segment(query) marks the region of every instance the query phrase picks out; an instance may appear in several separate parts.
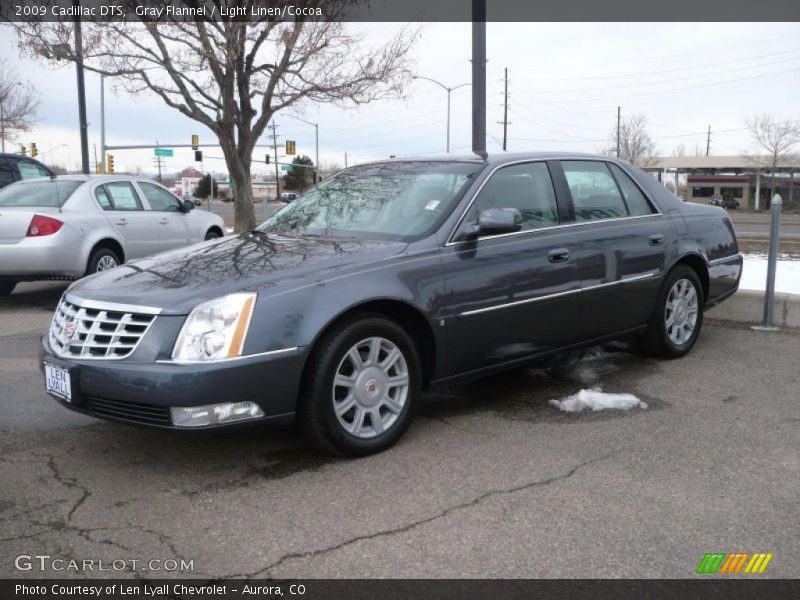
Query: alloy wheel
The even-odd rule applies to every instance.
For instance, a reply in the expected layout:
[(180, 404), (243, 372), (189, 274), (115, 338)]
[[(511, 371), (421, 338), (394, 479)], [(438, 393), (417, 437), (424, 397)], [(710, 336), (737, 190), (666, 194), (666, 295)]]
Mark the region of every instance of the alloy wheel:
[(689, 279), (681, 278), (674, 283), (667, 296), (665, 308), (665, 327), (667, 335), (673, 344), (679, 346), (685, 344), (691, 337), (695, 330), (698, 316), (698, 294), (694, 285)]
[(405, 356), (395, 343), (382, 337), (370, 337), (360, 341), (350, 348), (339, 363), (334, 376), (332, 395), (333, 406), (338, 422), (349, 434), (362, 439), (373, 438), (389, 430), (397, 421), (403, 410), (409, 395), (409, 368)]
[(118, 263), (115, 257), (107, 254), (103, 256), (99, 259), (97, 263), (96, 270), (98, 272), (109, 270), (114, 268), (118, 266)]

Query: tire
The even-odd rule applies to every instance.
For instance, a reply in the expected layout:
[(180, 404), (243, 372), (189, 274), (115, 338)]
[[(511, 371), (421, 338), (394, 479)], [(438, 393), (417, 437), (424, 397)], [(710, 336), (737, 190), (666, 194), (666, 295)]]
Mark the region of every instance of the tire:
[(219, 233), (213, 230), (209, 230), (206, 234), (204, 240), (207, 241), (220, 238), (221, 237)]
[(121, 263), (120, 259), (115, 252), (108, 248), (101, 247), (95, 250), (90, 257), (86, 273), (86, 275), (90, 275), (114, 268)]
[(648, 353), (657, 357), (670, 359), (682, 357), (692, 349), (702, 328), (704, 299), (702, 286), (696, 271), (685, 265), (679, 265), (669, 273), (659, 294), (654, 313), (645, 338), (645, 348)]
[[(421, 395), (422, 371), (419, 355), (413, 340), (405, 330), (396, 323), (380, 315), (362, 314), (336, 325), (320, 339), (313, 350), (306, 369), (298, 407), (299, 419), (312, 443), (325, 453), (354, 457), (377, 453), (390, 447), (400, 439), (408, 427)], [(362, 364), (359, 372), (353, 358), (356, 351)]]
[(0, 281), (0, 297), (6, 297), (10, 295), (13, 291), (18, 283), (15, 281)]

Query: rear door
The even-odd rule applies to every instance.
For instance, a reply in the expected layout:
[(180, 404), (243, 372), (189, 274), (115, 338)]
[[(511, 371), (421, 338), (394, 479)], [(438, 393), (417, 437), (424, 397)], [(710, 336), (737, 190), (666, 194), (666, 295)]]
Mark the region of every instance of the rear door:
[(146, 210), (136, 190), (130, 181), (124, 180), (105, 183), (96, 187), (94, 191), (95, 198), (100, 206), (104, 211), (111, 225), (124, 241), (127, 260), (139, 258), (158, 252), (158, 242), (156, 225), (154, 215)]
[(188, 245), (194, 241), (191, 232), (190, 222), (187, 214), (178, 198), (163, 188), (153, 183), (138, 181), (139, 186), (148, 202), (150, 209), (156, 217), (159, 250), (164, 251)]
[(581, 338), (590, 339), (619, 332), (644, 324), (650, 319), (665, 270), (667, 248), (671, 239), (671, 230), (665, 218), (659, 214), (643, 192), (623, 170), (613, 163), (597, 160), (570, 160), (561, 162), (574, 210), (575, 224), (573, 228), (579, 248), (578, 265), (581, 277)]
[(513, 361), (560, 347), (576, 341), (579, 329), (578, 302), (580, 280), (575, 256), (576, 248), (571, 228), (559, 226), (565, 214), (559, 208), (548, 163), (535, 161), (501, 167), (491, 175), (462, 219), (459, 229), (472, 226), (480, 211), (490, 208), (517, 208), (523, 216), (522, 229), (518, 232), (447, 244), (442, 253), (447, 311), (447, 338), (450, 374), (462, 373)]

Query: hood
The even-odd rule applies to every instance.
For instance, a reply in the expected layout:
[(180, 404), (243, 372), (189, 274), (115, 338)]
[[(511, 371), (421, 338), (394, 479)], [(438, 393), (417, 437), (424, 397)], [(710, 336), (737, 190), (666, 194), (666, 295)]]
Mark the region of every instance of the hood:
[(407, 243), (313, 236), (289, 237), (260, 233), (248, 233), (227, 237), (155, 255), (80, 280), (71, 286), (69, 293), (83, 299), (158, 307), (166, 314), (187, 314), (197, 303), (235, 292), (271, 290), (280, 291), (322, 281), (362, 266), (366, 266), (398, 254), (406, 248)]

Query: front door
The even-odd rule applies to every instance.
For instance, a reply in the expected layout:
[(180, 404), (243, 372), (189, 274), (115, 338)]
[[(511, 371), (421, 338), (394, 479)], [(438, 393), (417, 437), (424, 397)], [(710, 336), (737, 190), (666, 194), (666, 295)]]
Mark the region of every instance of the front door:
[(519, 232), (485, 237), (448, 244), (443, 251), (443, 258), (449, 374), (469, 372), (521, 359), (571, 343), (577, 337), (579, 319), (577, 313), (580, 280), (574, 255), (575, 245), (570, 227), (560, 228), (559, 210), (548, 165), (542, 161), (505, 166), (496, 171), (479, 192), (458, 229), (471, 227), (480, 211), (490, 208), (517, 208), (523, 216), (522, 228)]
[(179, 199), (163, 188), (155, 184), (140, 181), (138, 184), (145, 196), (152, 212), (156, 214), (156, 219), (160, 252), (187, 245), (193, 242), (188, 219), (188, 214), (183, 208)]

